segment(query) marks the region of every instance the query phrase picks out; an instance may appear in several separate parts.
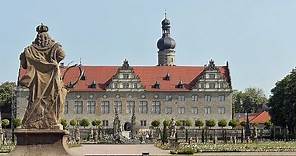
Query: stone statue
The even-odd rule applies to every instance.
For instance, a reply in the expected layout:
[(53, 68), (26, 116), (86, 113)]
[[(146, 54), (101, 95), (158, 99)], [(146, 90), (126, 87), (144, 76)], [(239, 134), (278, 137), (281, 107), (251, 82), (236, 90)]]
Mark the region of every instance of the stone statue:
[(97, 143), (98, 141), (99, 134), (98, 133), (98, 129), (95, 129), (94, 132), (94, 142)]
[(79, 144), (80, 142), (80, 131), (78, 126), (76, 126), (74, 132), (75, 142)]
[(93, 141), (94, 139), (94, 132), (92, 127), (90, 130), (89, 139), (89, 141)]
[(18, 83), (20, 85), (29, 88), (29, 97), (28, 104), (22, 123), (22, 127), (28, 129), (60, 129), (61, 126), (58, 123), (60, 119), (63, 112), (65, 98), (68, 90), (64, 86), (60, 74), (59, 62), (64, 59), (65, 55), (61, 45), (50, 38), (49, 34), (47, 33), (48, 27), (42, 24), (35, 29), (38, 33), (36, 38), (31, 45), (25, 48), (23, 53), (21, 53), (20, 57), (21, 67), (26, 69), (26, 73), (20, 79)]
[(136, 122), (135, 109), (135, 105), (133, 105), (132, 112), (133, 110), (131, 120), (131, 127), (132, 125), (131, 130), (131, 139), (135, 139), (136, 137), (136, 129), (135, 125), (136, 127)]
[(113, 135), (119, 134), (119, 132), (121, 132), (120, 126), (121, 128), (121, 126), (118, 114), (117, 108), (115, 108), (115, 117), (113, 123)]
[(175, 137), (176, 133), (176, 120), (175, 122), (174, 118), (171, 119), (171, 123), (170, 132), (171, 132), (170, 137), (173, 138)]

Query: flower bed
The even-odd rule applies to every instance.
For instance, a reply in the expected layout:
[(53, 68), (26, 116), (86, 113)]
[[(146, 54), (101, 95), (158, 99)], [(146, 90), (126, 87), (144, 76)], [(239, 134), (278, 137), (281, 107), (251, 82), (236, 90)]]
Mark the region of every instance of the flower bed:
[[(196, 144), (181, 144), (176, 148), (171, 148), (171, 154), (176, 153), (180, 154), (180, 153), (188, 151), (192, 149), (194, 153), (203, 152), (296, 152), (296, 142), (260, 142), (258, 143), (252, 143), (246, 144), (248, 143), (238, 144), (214, 144), (210, 143), (204, 144), (200, 143)], [(166, 149), (171, 146), (165, 145), (167, 146), (157, 146), (160, 148), (164, 147)]]

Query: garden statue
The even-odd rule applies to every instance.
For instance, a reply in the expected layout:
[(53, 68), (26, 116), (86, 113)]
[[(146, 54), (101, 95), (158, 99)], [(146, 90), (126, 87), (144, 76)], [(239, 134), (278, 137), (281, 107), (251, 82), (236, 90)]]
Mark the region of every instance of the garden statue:
[(171, 132), (170, 137), (173, 138), (175, 137), (176, 133), (176, 120), (175, 122), (174, 118), (171, 119), (171, 123), (170, 132)]
[(94, 139), (94, 133), (93, 128), (90, 128), (90, 130), (89, 141), (93, 141)]
[(254, 124), (253, 127), (253, 139), (256, 140), (257, 140), (258, 136), (257, 126)]
[(60, 128), (59, 124), (60, 116), (63, 111), (65, 98), (68, 90), (64, 86), (60, 74), (59, 62), (64, 59), (65, 55), (61, 45), (53, 40), (51, 38), (47, 33), (48, 27), (42, 24), (35, 29), (38, 33), (36, 38), (31, 45), (25, 48), (23, 53), (20, 54), (21, 67), (26, 70), (26, 74), (21, 77), (18, 83), (20, 85), (29, 88), (29, 102), (22, 123), (22, 127), (29, 129), (33, 128), (40, 129)]
[(132, 113), (131, 122), (131, 139), (135, 139), (136, 131), (135, 129), (136, 123), (135, 109), (135, 105), (133, 105)]
[(80, 142), (80, 131), (78, 126), (76, 126), (74, 132), (75, 142), (79, 144)]
[(96, 128), (94, 131), (94, 142), (97, 143), (98, 141), (98, 130)]
[[(22, 128), (29, 129), (61, 129), (61, 125), (59, 122), (63, 113), (64, 109), (64, 104), (66, 95), (68, 91), (66, 86), (64, 86), (60, 72), (60, 62), (64, 59), (65, 55), (61, 45), (53, 40), (48, 33), (48, 27), (42, 24), (36, 27), (37, 35), (34, 41), (29, 46), (24, 49), (20, 56), (20, 63), (22, 68), (26, 71), (24, 75), (22, 75), (18, 81), (18, 85), (25, 87), (29, 89), (29, 94), (28, 105), (24, 116), (22, 122)], [(74, 85), (78, 82), (78, 78), (77, 80)], [(73, 88), (73, 85), (69, 86)]]
[[(66, 95), (69, 89), (74, 87), (78, 82), (83, 74), (81, 67), (76, 65), (65, 68), (63, 77), (61, 76), (60, 69), (60, 62), (64, 59), (65, 55), (61, 45), (53, 40), (48, 33), (48, 27), (42, 24), (36, 27), (37, 35), (32, 44), (26, 47), (20, 55), (20, 71), (17, 85), (28, 88), (29, 90), (28, 103), (22, 122), (22, 127), (15, 130), (14, 133), (17, 139), (15, 149), (9, 154), (18, 156), (28, 152), (30, 156), (41, 156), (39, 151), (47, 155), (55, 155), (64, 156), (68, 155), (62, 143), (68, 139), (64, 139), (69, 133), (68, 131), (64, 131), (62, 126), (59, 122), (64, 112), (64, 104)], [(64, 85), (63, 80), (68, 70), (73, 67), (78, 67), (80, 74), (76, 81), (72, 84), (71, 80), (68, 85)], [(77, 134), (75, 139), (80, 138), (80, 134)]]
[(120, 130), (121, 126), (118, 114), (118, 111), (116, 107), (115, 109), (115, 115), (113, 123), (113, 135), (116, 135), (120, 133), (121, 132), (121, 128)]

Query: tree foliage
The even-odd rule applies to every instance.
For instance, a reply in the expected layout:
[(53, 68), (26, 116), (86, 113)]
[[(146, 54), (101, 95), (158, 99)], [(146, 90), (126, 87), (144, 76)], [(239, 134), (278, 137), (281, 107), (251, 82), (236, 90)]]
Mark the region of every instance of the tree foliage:
[(235, 128), (238, 124), (239, 122), (236, 120), (233, 119), (229, 121), (228, 126), (232, 126), (230, 127)]
[(77, 125), (77, 120), (73, 119), (70, 121), (70, 125), (74, 127), (75, 126)]
[(183, 124), (181, 120), (177, 120), (176, 122), (176, 126), (182, 126)]
[(8, 119), (3, 119), (2, 122), (2, 126), (3, 128), (7, 128), (9, 126), (10, 122)]
[(240, 121), (240, 126), (245, 127), (246, 125), (246, 121), (242, 121), (241, 123)]
[(160, 123), (160, 121), (156, 120), (155, 120), (151, 122), (151, 124), (154, 128), (159, 127)]
[(270, 111), (271, 119), (272, 123), (273, 123), (278, 126), (284, 127), (288, 126), (289, 131), (291, 134), (295, 134), (296, 130), (296, 117), (295, 119), (296, 113), (296, 70), (294, 69), (291, 73), (286, 76), (281, 80), (277, 82), (275, 86), (271, 91), (272, 94), (269, 100), (269, 107), (271, 107)]
[(186, 126), (191, 127), (192, 125), (192, 121), (190, 120), (185, 120), (184, 122), (184, 126)]
[(252, 112), (258, 112), (259, 108), (261, 108), (263, 104), (267, 104), (268, 101), (265, 95), (263, 90), (259, 88), (247, 88), (243, 91), (234, 91), (233, 96), (233, 104), (235, 108), (235, 112), (237, 113)]
[(218, 121), (218, 126), (223, 128), (227, 126), (227, 121), (224, 119)]
[(208, 127), (212, 127), (216, 126), (216, 121), (212, 119), (208, 120), (206, 120), (206, 126)]
[(98, 127), (99, 125), (100, 127), (101, 121), (100, 120), (96, 120), (96, 119), (92, 121), (92, 126)]
[(63, 127), (64, 130), (68, 125), (68, 123), (66, 119), (61, 119), (60, 122)]
[(5, 82), (0, 85), (0, 107), (5, 106), (10, 106), (12, 104), (13, 96), (13, 92), (16, 86), (14, 82)]
[(80, 120), (79, 123), (80, 126), (84, 127), (84, 128), (89, 126), (90, 124), (89, 120), (84, 118), (85, 119)]
[(169, 126), (170, 122), (169, 120), (164, 120), (163, 122), (163, 126)]
[(21, 119), (17, 118), (16, 118), (12, 120), (12, 123), (15, 128), (19, 127), (20, 125), (21, 127)]
[(203, 121), (198, 119), (199, 120), (195, 120), (195, 126), (200, 128), (204, 126), (204, 122)]

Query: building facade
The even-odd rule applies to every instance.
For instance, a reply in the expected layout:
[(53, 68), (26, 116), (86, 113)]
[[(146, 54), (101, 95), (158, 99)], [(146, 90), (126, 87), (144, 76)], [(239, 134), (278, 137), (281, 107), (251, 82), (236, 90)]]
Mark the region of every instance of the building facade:
[[(64, 110), (64, 117), (66, 120), (87, 118), (90, 120), (98, 119), (102, 121), (102, 125), (106, 127), (112, 127), (112, 123), (115, 115), (115, 109), (117, 109), (122, 125), (131, 121), (132, 112), (135, 111), (136, 119), (136, 123), (142, 128), (148, 128), (152, 120), (161, 120), (174, 118), (177, 120), (189, 120), (193, 121), (197, 119), (204, 120), (212, 119), (217, 120), (224, 119), (228, 121), (232, 119), (232, 88), (228, 63), (222, 66), (216, 66), (213, 60), (210, 60), (208, 64), (203, 66), (177, 66), (175, 63), (175, 49), (176, 44), (174, 39), (170, 37), (170, 22), (166, 17), (162, 22), (162, 37), (157, 41), (158, 53), (158, 64), (155, 66), (130, 66), (126, 59), (121, 66), (80, 66), (84, 72), (77, 85), (67, 94)], [(23, 88), (17, 88), (17, 117), (22, 118), (27, 106), (28, 90)], [(71, 83), (74, 79), (77, 70), (69, 70), (64, 79), (65, 84)], [(20, 73), (19, 78), (25, 72), (23, 68)], [(61, 66), (63, 72), (65, 67)]]

